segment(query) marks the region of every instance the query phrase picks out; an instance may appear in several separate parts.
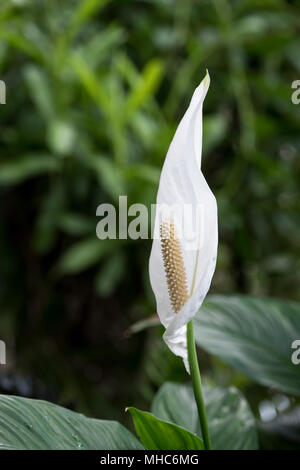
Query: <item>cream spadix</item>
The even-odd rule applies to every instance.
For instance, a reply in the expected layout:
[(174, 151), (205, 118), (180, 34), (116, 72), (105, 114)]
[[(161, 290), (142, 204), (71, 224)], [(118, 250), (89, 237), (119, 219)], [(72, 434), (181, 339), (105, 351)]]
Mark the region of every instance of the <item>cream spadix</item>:
[(207, 72), (205, 77), (195, 91), (189, 106), (177, 129), (168, 151), (162, 170), (158, 190), (153, 243), (150, 258), (149, 268), (151, 285), (155, 295), (157, 304), (157, 312), (165, 329), (163, 337), (166, 343), (175, 354), (182, 357), (188, 371), (186, 329), (186, 325), (197, 313), (209, 289), (212, 277), (215, 269), (218, 239), (217, 218), (217, 206), (215, 198), (208, 185), (201, 171), (202, 137), (202, 106), (211, 81)]

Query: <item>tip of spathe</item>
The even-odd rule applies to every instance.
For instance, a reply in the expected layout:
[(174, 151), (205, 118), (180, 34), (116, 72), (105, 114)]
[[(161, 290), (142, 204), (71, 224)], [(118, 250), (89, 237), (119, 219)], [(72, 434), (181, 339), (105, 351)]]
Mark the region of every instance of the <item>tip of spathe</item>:
[(210, 81), (210, 77), (208, 69), (206, 67), (206, 74), (204, 78), (204, 80), (205, 82)]
[(210, 85), (210, 76), (208, 70), (209, 69), (206, 69), (206, 73), (204, 77), (198, 86), (195, 90), (193, 96), (194, 101), (195, 99), (195, 103), (199, 103), (204, 101), (205, 97)]
[(207, 67), (206, 69), (206, 73), (199, 86), (198, 89), (205, 93), (205, 95), (206, 95), (208, 88), (209, 90), (210, 82), (210, 77)]

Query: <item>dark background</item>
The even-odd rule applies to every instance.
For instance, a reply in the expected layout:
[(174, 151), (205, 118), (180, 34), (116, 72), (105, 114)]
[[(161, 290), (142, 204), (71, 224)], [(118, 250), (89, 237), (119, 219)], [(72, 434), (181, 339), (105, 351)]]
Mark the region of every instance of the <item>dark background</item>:
[[(186, 375), (180, 360), (171, 354), (161, 340), (161, 330), (157, 327), (131, 336), (128, 332), (130, 325), (155, 313), (154, 297), (149, 286), (148, 268), (151, 240), (99, 241), (96, 237), (96, 207), (103, 202), (118, 204), (118, 195), (128, 195), (128, 203), (154, 204), (161, 169), (169, 143), (196, 87), (209, 68), (211, 85), (204, 107), (204, 141), (203, 172), (218, 201), (220, 238), (217, 267), (210, 292), (217, 293), (244, 293), (300, 300), (299, 283), (300, 222), (299, 211), (299, 129), (300, 107), (291, 102), (292, 82), (300, 78), (299, 2), (274, 0), (202, 1), (143, 0), (137, 1), (96, 1), (21, 0), (0, 2), (0, 77), (7, 85), (7, 104), (0, 107), (0, 338), (7, 343), (7, 365), (0, 368), (0, 392), (47, 399), (92, 416), (126, 421), (125, 407), (133, 404), (147, 409), (157, 387), (166, 380), (185, 381)], [(199, 350), (201, 367), (212, 382), (220, 385), (235, 384), (244, 391), (256, 415), (259, 403), (268, 397), (268, 391)]]

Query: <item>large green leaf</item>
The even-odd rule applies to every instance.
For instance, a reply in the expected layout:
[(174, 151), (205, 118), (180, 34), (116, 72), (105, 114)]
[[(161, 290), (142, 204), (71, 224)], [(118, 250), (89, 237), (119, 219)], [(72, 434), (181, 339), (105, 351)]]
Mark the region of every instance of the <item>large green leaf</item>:
[(131, 406), (128, 410), (129, 410), (133, 419), (136, 431), (138, 436), (145, 447), (150, 450), (203, 450), (203, 441), (199, 437), (180, 426), (160, 419), (148, 412), (141, 411)]
[[(238, 390), (233, 387), (226, 389), (205, 387), (204, 392), (207, 416), (212, 443), (214, 449), (234, 450), (251, 449), (257, 449), (257, 436), (254, 417), (245, 399)], [(152, 413), (159, 418), (165, 420), (173, 422), (185, 428), (194, 433), (201, 434), (197, 410), (192, 388), (188, 386), (171, 383), (165, 383), (159, 390), (154, 399), (152, 405)]]
[(300, 303), (244, 296), (214, 296), (204, 303), (195, 319), (195, 338), (198, 345), (242, 372), (257, 382), (294, 395), (300, 395), (300, 379), (299, 366), (292, 363), (291, 356), (293, 352), (292, 345), (293, 341), (300, 338)]
[(64, 450), (82, 450), (87, 449), (110, 450), (142, 449), (141, 444), (127, 429), (117, 422), (93, 419), (48, 402), (11, 396), (0, 395), (0, 449), (33, 450), (57, 449)]

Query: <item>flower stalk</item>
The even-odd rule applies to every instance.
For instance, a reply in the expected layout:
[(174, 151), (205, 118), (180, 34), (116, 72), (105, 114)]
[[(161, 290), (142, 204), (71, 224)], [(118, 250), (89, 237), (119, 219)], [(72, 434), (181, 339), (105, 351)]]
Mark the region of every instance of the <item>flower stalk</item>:
[(203, 393), (200, 373), (197, 356), (194, 335), (194, 330), (193, 321), (191, 320), (187, 325), (187, 340), (188, 360), (190, 368), (190, 371), (195, 399), (197, 406), (202, 435), (205, 449), (210, 450), (212, 449), (206, 415), (204, 399)]

